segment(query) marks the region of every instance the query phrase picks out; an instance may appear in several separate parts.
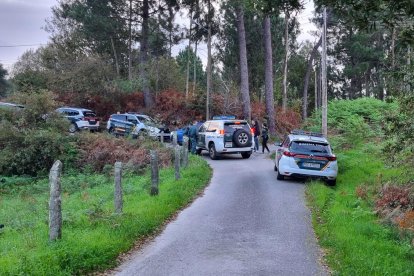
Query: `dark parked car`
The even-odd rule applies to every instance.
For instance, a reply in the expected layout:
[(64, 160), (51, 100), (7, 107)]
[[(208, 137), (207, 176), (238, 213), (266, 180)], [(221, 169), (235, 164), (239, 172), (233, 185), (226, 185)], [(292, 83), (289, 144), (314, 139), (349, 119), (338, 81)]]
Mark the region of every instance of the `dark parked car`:
[(150, 117), (146, 115), (133, 113), (126, 113), (122, 114), (115, 114), (111, 115), (107, 123), (107, 128), (108, 132), (117, 135), (127, 135), (131, 134), (135, 138), (141, 135), (147, 135), (151, 137), (160, 139), (160, 137), (164, 132), (164, 140), (169, 140), (170, 136), (170, 132), (168, 128), (160, 126), (155, 120)]

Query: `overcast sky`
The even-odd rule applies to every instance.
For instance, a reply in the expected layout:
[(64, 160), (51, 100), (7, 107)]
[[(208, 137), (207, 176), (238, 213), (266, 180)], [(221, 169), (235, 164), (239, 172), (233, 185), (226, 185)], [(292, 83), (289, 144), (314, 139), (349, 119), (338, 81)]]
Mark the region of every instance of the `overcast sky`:
[[(0, 0), (0, 62), (6, 69), (10, 69), (11, 65), (16, 62), (19, 56), (29, 49), (35, 49), (48, 42), (48, 33), (43, 29), (46, 23), (45, 20), (51, 17), (51, 7), (57, 5), (57, 0)], [(301, 23), (302, 34), (299, 38), (300, 42), (306, 39), (315, 40), (309, 35), (309, 31), (316, 28), (307, 20), (311, 16), (314, 9), (312, 0), (306, 4), (305, 10), (298, 16)], [(205, 64), (207, 53), (205, 45), (201, 44), (199, 54)], [(175, 47), (173, 54), (177, 54), (179, 50), (189, 43), (185, 41), (185, 44)]]

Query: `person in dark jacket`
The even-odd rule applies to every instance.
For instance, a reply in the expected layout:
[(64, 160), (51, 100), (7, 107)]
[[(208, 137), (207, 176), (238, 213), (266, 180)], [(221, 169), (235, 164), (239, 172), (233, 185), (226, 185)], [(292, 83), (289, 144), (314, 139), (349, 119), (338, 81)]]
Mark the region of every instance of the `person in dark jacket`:
[(262, 153), (264, 153), (265, 148), (270, 154), (270, 151), (267, 145), (267, 144), (269, 137), (268, 132), (268, 128), (266, 123), (263, 123), (262, 126), (261, 136), (262, 140)]
[(255, 153), (257, 151), (259, 151), (259, 141), (258, 137), (260, 136), (260, 131), (258, 122), (256, 120), (252, 120), (252, 126), (254, 137), (254, 142), (255, 144), (254, 149)]
[(198, 122), (195, 120), (194, 119), (192, 127), (191, 125), (188, 132), (188, 135), (190, 140), (191, 148), (191, 152), (192, 154), (196, 154), (196, 150), (198, 131)]

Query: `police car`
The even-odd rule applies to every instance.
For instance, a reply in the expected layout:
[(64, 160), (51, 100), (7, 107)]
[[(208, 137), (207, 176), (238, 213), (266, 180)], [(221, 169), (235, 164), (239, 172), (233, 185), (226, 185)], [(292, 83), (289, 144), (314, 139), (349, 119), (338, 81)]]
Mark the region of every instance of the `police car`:
[(254, 147), (254, 143), (252, 137), (252, 131), (247, 121), (243, 120), (238, 120), (233, 116), (216, 116), (211, 120), (207, 121), (200, 126), (198, 130), (198, 137), (196, 150), (199, 155), (204, 150), (208, 151), (210, 158), (214, 160), (223, 154), (241, 154), (242, 158), (246, 159), (249, 158)]
[(278, 147), (276, 153), (274, 163), (274, 170), (277, 171), (277, 180), (283, 180), (285, 176), (296, 177), (316, 177), (326, 180), (327, 184), (332, 186), (336, 185), (336, 180), (338, 171), (337, 158), (332, 152), (331, 146), (326, 138), (322, 134), (318, 133), (308, 132), (300, 130), (293, 130)]

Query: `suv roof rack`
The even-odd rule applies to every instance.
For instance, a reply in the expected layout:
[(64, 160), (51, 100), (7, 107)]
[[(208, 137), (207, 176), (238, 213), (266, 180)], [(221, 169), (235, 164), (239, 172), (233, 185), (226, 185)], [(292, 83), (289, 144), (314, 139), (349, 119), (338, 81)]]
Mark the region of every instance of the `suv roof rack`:
[(213, 116), (212, 120), (235, 120), (236, 118), (236, 116), (234, 115), (215, 115), (217, 116)]
[(297, 129), (291, 131), (291, 134), (296, 135), (304, 135), (311, 136), (320, 137), (324, 138), (324, 135), (322, 133), (306, 131)]

